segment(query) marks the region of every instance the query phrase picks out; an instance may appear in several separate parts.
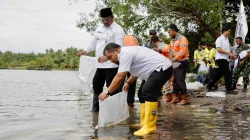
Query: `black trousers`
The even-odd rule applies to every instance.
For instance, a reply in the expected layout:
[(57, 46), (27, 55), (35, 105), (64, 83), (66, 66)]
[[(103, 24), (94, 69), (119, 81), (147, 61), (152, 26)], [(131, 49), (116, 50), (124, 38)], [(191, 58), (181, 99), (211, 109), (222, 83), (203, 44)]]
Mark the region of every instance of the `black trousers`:
[(225, 59), (220, 59), (215, 61), (217, 66), (219, 67), (217, 69), (216, 67), (213, 71), (213, 74), (214, 76), (210, 78), (210, 83), (208, 84), (208, 88), (211, 89), (211, 87), (215, 85), (215, 83), (219, 81), (222, 76), (224, 77), (225, 85), (227, 91), (232, 90), (230, 82), (230, 75), (229, 62)]
[[(134, 103), (135, 100), (134, 100), (136, 89), (136, 80), (135, 82), (129, 85), (128, 94), (127, 99), (127, 103)], [(129, 72), (127, 75), (128, 79), (129, 78), (131, 74)]]
[(161, 91), (162, 87), (171, 77), (173, 73), (173, 68), (171, 65), (171, 67), (165, 70), (155, 71), (151, 74), (147, 80), (142, 82), (140, 87), (138, 91), (138, 96), (140, 103), (145, 103), (145, 101), (153, 102), (157, 102), (159, 97), (162, 95)]
[[(92, 111), (97, 112), (99, 111), (99, 100), (98, 96), (103, 92), (103, 88), (106, 81), (106, 87), (109, 87), (113, 79), (117, 73), (118, 69), (119, 68), (97, 68), (97, 70), (93, 79), (93, 87), (94, 93), (93, 102)], [(113, 95), (119, 92), (120, 92), (120, 87), (118, 90), (111, 94)]]
[(179, 62), (181, 63), (178, 67), (174, 69), (174, 73), (173, 86), (173, 94), (185, 94), (187, 93), (187, 89), (185, 80), (187, 71), (188, 69), (188, 61), (181, 61), (183, 62)]

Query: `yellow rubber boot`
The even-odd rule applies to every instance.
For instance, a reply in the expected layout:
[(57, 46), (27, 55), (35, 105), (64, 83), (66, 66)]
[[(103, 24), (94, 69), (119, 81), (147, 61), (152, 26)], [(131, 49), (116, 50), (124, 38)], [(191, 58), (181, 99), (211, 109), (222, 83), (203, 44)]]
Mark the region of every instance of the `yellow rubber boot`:
[(142, 128), (135, 132), (134, 133), (135, 136), (142, 136), (152, 133), (156, 133), (156, 124), (158, 116), (157, 110), (158, 108), (158, 102), (145, 102), (145, 119), (144, 124)]
[(140, 124), (133, 124), (132, 127), (142, 127), (144, 125), (145, 117), (145, 103), (140, 103)]

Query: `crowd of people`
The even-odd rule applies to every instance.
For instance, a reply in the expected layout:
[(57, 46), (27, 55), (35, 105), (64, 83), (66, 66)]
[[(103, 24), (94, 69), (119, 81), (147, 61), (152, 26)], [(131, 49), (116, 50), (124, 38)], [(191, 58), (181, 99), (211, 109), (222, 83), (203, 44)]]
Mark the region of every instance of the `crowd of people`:
[[(137, 78), (141, 78), (142, 82), (138, 92), (138, 96), (140, 104), (140, 129), (133, 134), (137, 136), (141, 136), (152, 133), (156, 133), (156, 123), (158, 115), (158, 100), (161, 95), (162, 97), (162, 90), (167, 90), (167, 102), (173, 104), (186, 105), (190, 104), (185, 80), (189, 62), (189, 47), (188, 39), (179, 33), (179, 29), (175, 24), (171, 24), (168, 28), (168, 34), (172, 39), (170, 44), (166, 44), (157, 36), (157, 32), (153, 29), (148, 32), (150, 37), (143, 46), (139, 46), (138, 41), (135, 37), (129, 35), (125, 35), (123, 28), (114, 21), (114, 17), (111, 8), (105, 8), (100, 10), (100, 16), (103, 24), (96, 29), (94, 36), (89, 46), (78, 53), (79, 56), (87, 54), (91, 51), (95, 50), (95, 55), (98, 59), (98, 63), (97, 70), (93, 79), (93, 86), (94, 94), (92, 112), (99, 112), (99, 99), (103, 100), (123, 90), (128, 92), (128, 97), (127, 101), (129, 106), (133, 107)], [(209, 69), (208, 75), (198, 73), (197, 80), (205, 84), (207, 83), (207, 88), (209, 91), (216, 87), (216, 82), (223, 76), (225, 80), (225, 84), (227, 93), (232, 94), (239, 76), (243, 73), (244, 77), (244, 89), (248, 83), (248, 79), (249, 71), (248, 67), (249, 61), (249, 53), (247, 53), (243, 59), (239, 59), (238, 64), (234, 71), (230, 82), (230, 75), (229, 62), (237, 57), (244, 50), (248, 49), (242, 42), (242, 38), (237, 38), (236, 41), (239, 46), (236, 50), (236, 54), (230, 51), (230, 44), (228, 40), (231, 30), (229, 27), (223, 27), (221, 36), (216, 41), (216, 50), (211, 43), (199, 44), (198, 48), (194, 53), (194, 62), (197, 69), (203, 61)], [(103, 89), (105, 82), (108, 89), (104, 92)]]

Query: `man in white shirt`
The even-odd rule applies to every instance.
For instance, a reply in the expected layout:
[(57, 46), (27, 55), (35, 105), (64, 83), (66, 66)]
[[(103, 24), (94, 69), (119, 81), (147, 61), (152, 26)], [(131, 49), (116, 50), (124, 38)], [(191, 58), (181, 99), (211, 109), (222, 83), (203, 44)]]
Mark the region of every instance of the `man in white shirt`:
[(140, 103), (140, 107), (144, 107), (145, 109), (140, 111), (140, 123), (142, 128), (133, 134), (137, 136), (142, 136), (151, 133), (156, 133), (156, 123), (158, 115), (157, 111), (158, 107), (158, 97), (161, 96), (161, 88), (172, 75), (173, 71), (172, 64), (170, 60), (162, 55), (148, 48), (139, 46), (135, 47), (121, 47), (120, 45), (113, 43), (109, 43), (105, 48), (103, 53), (108, 59), (117, 64), (119, 64), (118, 72), (114, 78), (111, 84), (108, 88), (107, 92), (102, 93), (99, 95), (99, 99), (103, 100), (116, 91), (122, 83), (126, 76), (128, 72), (132, 74), (131, 75), (126, 82), (123, 88), (126, 92), (130, 84), (135, 82), (137, 78), (138, 78), (146, 81), (142, 84), (140, 88), (142, 93), (138, 93)]
[[(109, 61), (107, 61), (107, 57), (103, 56), (103, 51), (106, 45), (111, 42), (116, 43), (122, 46), (123, 46), (124, 40), (124, 35), (125, 35), (124, 31), (121, 26), (117, 24), (114, 20), (114, 17), (112, 12), (110, 8), (105, 8), (100, 10), (100, 14), (103, 25), (97, 28), (94, 34), (94, 37), (91, 42), (89, 46), (82, 51), (78, 53), (79, 56), (84, 55), (94, 50), (95, 50), (95, 57), (97, 57), (99, 62), (97, 66), (97, 70), (93, 79), (93, 88), (94, 92), (93, 103), (92, 111), (94, 112), (98, 112), (99, 110), (99, 102), (98, 97), (100, 93), (102, 93), (105, 82), (107, 87), (110, 85), (113, 79), (116, 74), (118, 69), (118, 65)], [(118, 91), (117, 89), (116, 94)]]
[(223, 76), (224, 78), (226, 90), (228, 94), (235, 94), (235, 93), (232, 89), (232, 85), (230, 85), (230, 76), (229, 61), (230, 61), (229, 57), (234, 57), (234, 56), (230, 51), (230, 45), (229, 40), (228, 38), (231, 33), (232, 32), (230, 27), (228, 26), (224, 26), (222, 29), (222, 35), (216, 39), (216, 56), (215, 61), (218, 68), (215, 69), (216, 76), (212, 77), (211, 76), (211, 81), (207, 86), (207, 90), (210, 91), (212, 86), (214, 86), (217, 81)]

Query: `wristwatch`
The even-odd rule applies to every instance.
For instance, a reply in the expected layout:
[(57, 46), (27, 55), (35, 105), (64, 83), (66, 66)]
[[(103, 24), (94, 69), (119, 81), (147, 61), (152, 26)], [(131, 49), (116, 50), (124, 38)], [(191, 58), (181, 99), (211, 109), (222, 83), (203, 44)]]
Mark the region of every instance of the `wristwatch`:
[(107, 90), (106, 95), (110, 95), (109, 90), (108, 92)]

